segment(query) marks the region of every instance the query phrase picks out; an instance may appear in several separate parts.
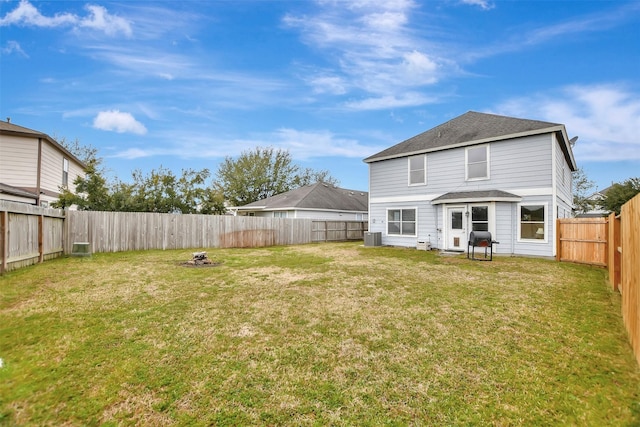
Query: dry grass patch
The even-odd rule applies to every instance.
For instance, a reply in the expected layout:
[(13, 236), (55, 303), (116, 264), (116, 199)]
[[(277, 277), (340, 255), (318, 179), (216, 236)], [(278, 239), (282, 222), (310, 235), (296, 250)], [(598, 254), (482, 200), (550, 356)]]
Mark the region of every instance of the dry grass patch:
[(496, 425), (564, 424), (621, 425), (640, 422), (640, 372), (632, 356), (620, 318), (619, 297), (605, 287), (603, 270), (543, 260), (495, 257), (492, 263), (473, 262), (461, 257), (439, 257), (435, 253), (394, 248), (366, 248), (350, 243), (237, 250), (207, 250), (210, 258), (221, 265), (210, 269), (189, 269), (179, 266), (191, 253), (182, 251), (99, 254), (87, 259), (63, 258), (0, 277), (1, 356), (6, 364), (0, 371), (0, 421), (10, 424), (269, 425), (491, 424)]

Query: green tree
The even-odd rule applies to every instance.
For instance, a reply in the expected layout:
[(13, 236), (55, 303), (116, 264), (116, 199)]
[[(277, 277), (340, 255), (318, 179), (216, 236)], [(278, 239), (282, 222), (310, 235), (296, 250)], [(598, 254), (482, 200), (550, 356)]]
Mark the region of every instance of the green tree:
[(241, 206), (279, 194), (301, 186), (320, 181), (327, 182), (335, 185), (338, 181), (330, 175), (328, 171), (317, 171), (310, 169), (303, 169), (294, 163), (288, 151), (280, 149), (258, 147), (252, 150), (243, 151), (237, 159), (226, 157), (219, 167), (217, 174), (216, 188), (221, 191), (227, 201), (234, 206)]
[(593, 192), (595, 185), (593, 181), (589, 180), (585, 172), (581, 167), (578, 170), (573, 172), (572, 176), (573, 182), (573, 195), (574, 213), (579, 214), (592, 210), (596, 203), (588, 198)]
[(90, 159), (85, 163), (86, 167), (84, 176), (78, 176), (74, 181), (76, 193), (72, 193), (66, 186), (61, 188), (61, 193), (58, 200), (51, 205), (55, 208), (68, 208), (75, 204), (78, 210), (113, 211), (111, 195), (111, 191), (107, 182), (103, 175), (99, 170), (100, 160), (96, 159)]
[(640, 178), (636, 177), (634, 178), (630, 178), (621, 183), (615, 183), (606, 192), (604, 199), (601, 203), (604, 208), (617, 214), (620, 213), (622, 205), (640, 193)]

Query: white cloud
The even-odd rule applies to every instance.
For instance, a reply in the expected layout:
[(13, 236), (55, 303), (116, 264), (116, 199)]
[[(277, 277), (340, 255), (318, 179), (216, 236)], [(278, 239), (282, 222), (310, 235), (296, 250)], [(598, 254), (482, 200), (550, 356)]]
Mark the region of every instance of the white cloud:
[(21, 0), (17, 7), (12, 11), (8, 12), (3, 18), (0, 18), (0, 26), (18, 25), (51, 28), (69, 26), (75, 29), (87, 28), (101, 31), (108, 35), (115, 35), (121, 33), (127, 36), (131, 36), (132, 30), (130, 22), (125, 19), (109, 13), (105, 7), (93, 5), (86, 5), (85, 8), (88, 12), (88, 16), (81, 17), (70, 13), (60, 13), (50, 17), (44, 15), (34, 6), (27, 0)]
[(579, 139), (574, 149), (574, 153), (578, 161), (599, 161), (640, 160), (640, 92), (623, 85), (604, 84), (600, 85), (574, 85), (566, 87), (553, 94), (540, 94), (535, 96), (512, 99), (500, 105), (497, 109), (499, 113), (527, 118), (533, 118), (552, 122), (565, 124), (569, 136), (578, 135)]
[(495, 6), (493, 2), (485, 0), (461, 0), (462, 3), (465, 4), (477, 6), (485, 10), (489, 10), (494, 8)]
[[(414, 31), (410, 29), (410, 13), (417, 7), (413, 1), (400, 1), (392, 2), (368, 1), (338, 2), (322, 2), (323, 10), (316, 15), (306, 16), (285, 15), (283, 22), (290, 27), (299, 29), (303, 40), (315, 47), (326, 51), (334, 65), (334, 69), (321, 71), (304, 80), (314, 88), (315, 93), (328, 93), (339, 95), (356, 92), (364, 92), (367, 102), (350, 102), (345, 104), (348, 108), (359, 109), (387, 108), (389, 100), (395, 100), (391, 106), (398, 106), (410, 99), (407, 105), (414, 105), (419, 99), (413, 93), (423, 87), (436, 84), (445, 72), (458, 71), (454, 62), (440, 56), (433, 44), (414, 36)], [(384, 102), (370, 102), (370, 100), (381, 100)]]
[(125, 133), (146, 134), (147, 130), (144, 125), (136, 120), (130, 113), (122, 112), (118, 110), (102, 111), (94, 118), (93, 127), (102, 130), (113, 131), (120, 133)]
[(29, 57), (17, 41), (10, 40), (6, 42), (5, 46), (1, 48), (0, 52), (4, 55), (9, 55), (15, 53), (19, 54), (19, 55), (24, 57), (27, 58)]

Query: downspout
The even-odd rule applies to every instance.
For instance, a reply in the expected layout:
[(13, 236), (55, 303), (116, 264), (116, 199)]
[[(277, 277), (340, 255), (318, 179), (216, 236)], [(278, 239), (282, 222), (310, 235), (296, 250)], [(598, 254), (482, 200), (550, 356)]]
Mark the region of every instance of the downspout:
[(40, 201), (41, 188), (42, 156), (42, 138), (38, 138), (38, 148), (37, 165), (36, 188), (36, 192), (37, 196), (36, 201), (36, 205), (40, 207), (41, 199)]
[[(555, 133), (551, 133), (552, 155), (552, 201), (551, 212), (549, 216), (550, 224), (549, 229), (553, 231), (554, 235), (552, 241), (552, 256), (555, 257), (557, 249), (556, 242), (555, 233), (558, 231), (555, 228), (557, 212), (557, 157), (556, 152), (557, 138)], [(547, 238), (550, 239), (552, 238), (551, 234), (547, 232)]]

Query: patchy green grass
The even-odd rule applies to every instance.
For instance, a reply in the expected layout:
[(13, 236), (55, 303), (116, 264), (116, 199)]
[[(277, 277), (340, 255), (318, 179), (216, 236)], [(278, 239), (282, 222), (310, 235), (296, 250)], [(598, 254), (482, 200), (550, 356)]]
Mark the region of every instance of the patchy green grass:
[(493, 262), (474, 262), (462, 257), (441, 257), (434, 253), (396, 248), (364, 248), (356, 243), (235, 250), (208, 250), (209, 256), (222, 265), (208, 268), (187, 268), (179, 264), (191, 258), (191, 251), (158, 251), (94, 255), (90, 258), (66, 258), (15, 271), (0, 277), (0, 396), (0, 424), (35, 425), (558, 425), (636, 425), (640, 423), (640, 374), (622, 325), (619, 296), (606, 287), (604, 270), (538, 259), (495, 257)]

